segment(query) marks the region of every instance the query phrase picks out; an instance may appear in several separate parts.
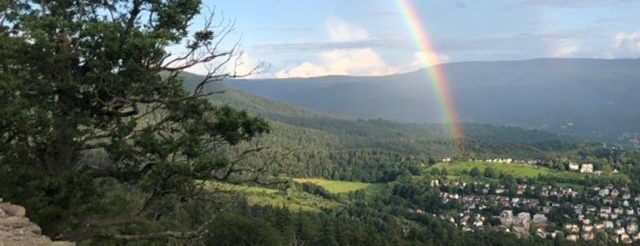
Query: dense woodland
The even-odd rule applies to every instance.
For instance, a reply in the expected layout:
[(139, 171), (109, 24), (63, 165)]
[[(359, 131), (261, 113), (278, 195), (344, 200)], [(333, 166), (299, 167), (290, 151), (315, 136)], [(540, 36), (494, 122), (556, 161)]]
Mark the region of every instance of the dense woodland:
[[(105, 1), (8, 1), (0, 6), (0, 124), (0, 198), (26, 206), (33, 220), (41, 225), (44, 233), (52, 238), (77, 241), (79, 245), (573, 245), (562, 240), (521, 239), (495, 231), (467, 233), (431, 215), (448, 210), (437, 202), (437, 191), (427, 185), (430, 178), (446, 176), (446, 170), (424, 171), (444, 157), (459, 159), (507, 157), (525, 160), (536, 159), (559, 171), (568, 160), (589, 161), (628, 173), (628, 185), (640, 191), (640, 153), (636, 150), (578, 141), (568, 137), (510, 127), (470, 124), (463, 125), (467, 139), (450, 139), (446, 124), (406, 124), (383, 120), (356, 120), (308, 111), (225, 87), (221, 81), (243, 76), (215, 69), (205, 76), (184, 73), (188, 67), (215, 61), (225, 64), (238, 54), (232, 44), (228, 52), (221, 52), (218, 46), (232, 26), (213, 32), (214, 22), (191, 34), (186, 29), (203, 7), (198, 0), (109, 0)], [(312, 211), (291, 208), (285, 204), (255, 205), (241, 192), (225, 192), (208, 188), (208, 182), (244, 185), (275, 189), (287, 202), (301, 195), (337, 205)], [(382, 188), (374, 194), (357, 191), (337, 196), (318, 186), (294, 184), (290, 178), (311, 177), (379, 184)], [(509, 184), (516, 182), (592, 182), (618, 182), (610, 180), (564, 180), (541, 177), (532, 181), (517, 181), (511, 176), (489, 173), (484, 176)], [(165, 48), (183, 43), (193, 55), (171, 61)], [(430, 214), (419, 215), (410, 211), (422, 207)]]

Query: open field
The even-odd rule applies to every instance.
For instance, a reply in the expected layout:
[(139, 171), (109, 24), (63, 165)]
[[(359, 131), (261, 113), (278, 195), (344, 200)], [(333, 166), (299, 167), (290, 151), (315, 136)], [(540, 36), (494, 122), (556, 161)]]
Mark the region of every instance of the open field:
[(492, 167), (497, 172), (509, 173), (515, 177), (519, 177), (530, 178), (536, 177), (540, 175), (548, 175), (556, 172), (552, 170), (544, 167), (521, 164), (491, 163), (482, 162), (457, 162), (453, 163), (439, 163), (427, 169), (431, 169), (438, 168), (438, 169), (445, 168), (450, 175), (459, 176), (463, 174), (463, 171), (469, 171), (476, 166), (482, 173), (487, 167)]
[(260, 187), (241, 185), (237, 185), (214, 182), (207, 182), (207, 188), (224, 192), (237, 192), (245, 194), (247, 200), (250, 205), (254, 205), (280, 207), (285, 207), (290, 210), (295, 212), (300, 211), (318, 212), (323, 209), (340, 207), (342, 205), (335, 201), (329, 200), (310, 194), (303, 192), (289, 191)]
[(314, 178), (293, 178), (294, 182), (301, 183), (311, 183), (322, 187), (328, 191), (337, 194), (346, 193), (358, 190), (364, 190), (365, 192), (374, 194), (375, 193), (384, 187), (384, 184), (366, 183), (361, 182), (339, 181), (330, 180)]

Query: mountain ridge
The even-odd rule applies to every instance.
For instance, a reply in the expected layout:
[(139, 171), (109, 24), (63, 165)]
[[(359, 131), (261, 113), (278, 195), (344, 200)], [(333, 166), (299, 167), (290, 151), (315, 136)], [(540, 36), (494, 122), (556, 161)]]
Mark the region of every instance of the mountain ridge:
[[(640, 90), (640, 59), (569, 59), (540, 58), (527, 60), (507, 61), (475, 61), (440, 64), (447, 76), (449, 87), (462, 122), (512, 126), (549, 131), (556, 133), (576, 135), (598, 140), (620, 140), (621, 135), (635, 136), (640, 130), (640, 116), (634, 110), (633, 105), (640, 105), (640, 101), (635, 92)], [(441, 107), (427, 73), (423, 69), (409, 73), (375, 77), (334, 76), (298, 79), (269, 79), (224, 81), (231, 87), (260, 96), (286, 102), (306, 109), (354, 118), (373, 119), (380, 118), (403, 122), (444, 122)]]

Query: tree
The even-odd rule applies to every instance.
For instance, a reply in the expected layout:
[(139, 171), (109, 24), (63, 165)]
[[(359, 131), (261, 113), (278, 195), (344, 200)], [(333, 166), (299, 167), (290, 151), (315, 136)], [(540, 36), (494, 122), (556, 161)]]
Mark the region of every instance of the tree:
[(477, 167), (473, 167), (470, 171), (470, 175), (473, 177), (479, 177), (481, 176), (481, 172), (480, 171)]
[[(207, 97), (219, 92), (207, 90), (209, 84), (231, 77), (240, 77), (254, 73), (256, 69), (240, 74), (233, 69), (241, 64), (239, 47), (235, 43), (226, 50), (224, 40), (233, 30), (233, 24), (208, 14), (202, 29), (190, 32), (188, 28), (204, 6), (199, 0), (120, 0), (80, 1), (70, 0), (48, 1), (8, 0), (0, 3), (0, 141), (0, 192), (7, 199), (25, 204), (28, 208), (40, 212), (34, 219), (44, 225), (45, 232), (74, 240), (90, 237), (105, 236), (100, 228), (112, 226), (149, 224), (170, 213), (170, 204), (186, 203), (202, 193), (205, 179), (229, 182), (269, 182), (258, 174), (268, 169), (263, 166), (247, 166), (241, 161), (263, 149), (254, 139), (270, 131), (266, 121), (228, 107), (212, 105)], [(134, 211), (117, 216), (97, 216), (90, 203), (101, 196), (100, 186), (105, 180), (113, 181), (137, 192), (143, 199)], [(191, 232), (154, 231), (144, 235), (105, 235), (128, 240), (169, 236), (179, 237), (195, 235)], [(207, 72), (203, 79), (185, 84), (182, 72), (193, 67), (206, 67)], [(166, 48), (184, 44), (184, 54), (170, 54)], [(106, 161), (99, 163), (86, 161), (86, 156), (100, 156)], [(206, 226), (192, 225), (193, 230)]]
[(497, 176), (495, 169), (492, 167), (486, 167), (484, 170), (484, 176), (488, 178), (496, 178)]

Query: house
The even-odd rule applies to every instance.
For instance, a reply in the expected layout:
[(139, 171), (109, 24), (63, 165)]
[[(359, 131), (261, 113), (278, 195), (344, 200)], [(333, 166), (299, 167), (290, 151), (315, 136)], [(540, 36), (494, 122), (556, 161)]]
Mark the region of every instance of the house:
[(565, 228), (568, 232), (572, 234), (576, 234), (580, 232), (580, 227), (579, 229), (578, 225), (574, 224), (565, 224)]
[(622, 208), (615, 208), (614, 211), (615, 214), (622, 215), (624, 214), (624, 209)]
[(611, 197), (616, 198), (620, 193), (618, 189), (615, 189), (611, 190), (611, 194), (610, 192)]
[(626, 228), (628, 233), (633, 234), (637, 232), (638, 232), (638, 224), (634, 223), (629, 223)]
[(603, 214), (610, 214), (612, 210), (612, 208), (608, 206), (604, 206), (600, 208), (600, 213)]
[(583, 173), (592, 173), (594, 171), (593, 164), (582, 164), (580, 168), (580, 172)]
[(605, 229), (605, 225), (602, 221), (602, 223), (598, 223), (594, 224), (594, 229), (600, 231)]
[(482, 227), (484, 223), (484, 221), (482, 220), (477, 220), (472, 224), (476, 227)]
[(516, 224), (518, 224), (520, 226), (528, 225), (529, 224), (531, 220), (531, 216), (530, 213), (524, 212), (522, 212), (517, 215)]
[(546, 216), (543, 214), (535, 214), (533, 217), (533, 218), (532, 222), (537, 225), (546, 225), (548, 220)]
[(626, 230), (625, 232), (625, 228), (621, 227), (615, 230), (614, 229), (614, 233), (617, 235), (620, 235), (625, 234)]
[(500, 219), (501, 224), (508, 227), (509, 226), (514, 223), (513, 218), (513, 211), (511, 210), (505, 210), (503, 211), (502, 211), (499, 217)]
[(611, 221), (608, 220), (603, 222), (605, 226), (605, 229), (613, 229), (614, 227), (614, 223)]
[(577, 171), (581, 168), (580, 167), (578, 164), (570, 163), (569, 163), (569, 170), (572, 171)]
[(445, 157), (447, 158), (443, 158), (442, 161), (443, 162), (448, 162), (448, 163), (452, 162), (452, 158), (450, 157)]
[(585, 241), (589, 241), (594, 239), (595, 238), (594, 233), (590, 232), (584, 232), (581, 234), (581, 238)]
[(613, 199), (611, 198), (606, 198), (602, 200), (602, 203), (605, 205), (613, 205)]
[(602, 189), (601, 188), (598, 192), (598, 195), (602, 197), (604, 197), (608, 195), (609, 195), (610, 191), (610, 189), (606, 188)]
[(567, 241), (571, 241), (576, 242), (578, 239), (578, 235), (567, 235), (566, 238)]
[(589, 233), (592, 232), (594, 227), (590, 225), (583, 225), (582, 227), (582, 231), (585, 232)]

